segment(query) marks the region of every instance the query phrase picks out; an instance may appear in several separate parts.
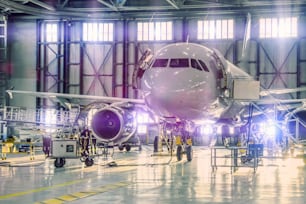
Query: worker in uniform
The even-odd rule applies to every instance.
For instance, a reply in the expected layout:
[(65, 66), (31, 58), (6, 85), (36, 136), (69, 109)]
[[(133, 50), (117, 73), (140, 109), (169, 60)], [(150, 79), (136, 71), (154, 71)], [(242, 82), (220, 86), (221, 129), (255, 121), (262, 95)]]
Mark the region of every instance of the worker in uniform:
[(50, 156), (51, 148), (51, 136), (49, 135), (44, 135), (43, 138), (43, 151), (46, 157), (49, 157)]
[(96, 137), (92, 134), (92, 131), (90, 131), (90, 135), (91, 147), (91, 153), (93, 154), (97, 154), (96, 147), (97, 141)]
[(230, 129), (228, 125), (224, 124), (223, 126), (222, 124), (222, 134), (221, 132), (222, 136), (222, 142), (225, 147), (229, 147), (230, 133)]
[(89, 149), (88, 149), (90, 138), (90, 130), (87, 128), (85, 128), (81, 133), (80, 137), (81, 153), (82, 156), (88, 156), (89, 154)]

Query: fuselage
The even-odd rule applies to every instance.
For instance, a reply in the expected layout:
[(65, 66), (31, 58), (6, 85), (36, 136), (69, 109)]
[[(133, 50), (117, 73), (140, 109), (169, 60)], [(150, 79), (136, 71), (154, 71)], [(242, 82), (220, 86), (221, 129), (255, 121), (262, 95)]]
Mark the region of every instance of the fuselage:
[[(224, 94), (224, 90), (229, 87), (233, 77), (251, 77), (238, 68), (228, 62), (214, 51), (202, 45), (190, 43), (178, 43), (166, 46), (156, 53), (151, 65), (144, 73), (141, 80), (141, 88), (147, 106), (151, 109), (158, 115), (162, 117), (173, 117), (185, 120), (194, 120), (213, 117), (214, 118), (219, 117), (225, 109), (228, 104), (220, 103), (220, 95)], [(233, 70), (234, 74), (232, 75)]]

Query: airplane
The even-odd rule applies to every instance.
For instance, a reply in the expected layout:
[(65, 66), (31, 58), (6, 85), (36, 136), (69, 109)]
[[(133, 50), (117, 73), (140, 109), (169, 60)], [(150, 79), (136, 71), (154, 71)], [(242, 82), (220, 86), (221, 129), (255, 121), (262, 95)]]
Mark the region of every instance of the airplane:
[[(192, 133), (197, 125), (209, 121), (214, 121), (221, 124), (245, 124), (249, 118), (244, 116), (248, 110), (248, 105), (253, 101), (259, 104), (275, 104), (298, 103), (299, 108), (286, 114), (289, 119), (300, 116), (296, 111), (302, 113), (306, 112), (306, 108), (302, 106), (305, 99), (297, 99), (277, 100), (269, 98), (264, 100), (260, 97), (289, 93), (306, 90), (306, 87), (290, 89), (265, 90), (260, 87), (260, 83), (247, 73), (227, 60), (219, 51), (199, 44), (187, 42), (168, 44), (154, 54), (149, 49), (144, 53), (134, 71), (133, 78), (133, 87), (142, 94), (142, 98), (136, 99), (113, 97), (57, 93), (14, 90), (6, 90), (11, 98), (14, 94), (24, 94), (47, 98), (57, 98), (62, 102), (66, 99), (80, 99), (96, 101), (103, 106), (93, 106), (98, 109), (93, 115), (90, 127), (95, 137), (103, 143), (123, 144), (135, 134), (136, 126), (133, 122), (134, 117), (132, 113), (136, 106), (143, 107), (149, 112), (159, 117), (160, 134), (165, 134), (166, 130), (177, 135), (175, 139), (177, 160), (181, 160), (184, 151), (187, 156), (187, 160), (191, 161), (193, 156), (192, 145)], [(301, 120), (305, 120), (303, 114)]]

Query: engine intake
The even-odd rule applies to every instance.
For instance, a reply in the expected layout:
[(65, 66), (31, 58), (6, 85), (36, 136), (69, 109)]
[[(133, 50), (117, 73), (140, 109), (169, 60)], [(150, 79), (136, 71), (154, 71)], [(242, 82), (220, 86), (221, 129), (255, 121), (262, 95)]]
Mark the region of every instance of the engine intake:
[(119, 107), (111, 107), (107, 106), (96, 111), (92, 118), (91, 124), (91, 128), (94, 136), (100, 141), (106, 143), (110, 143), (112, 142), (116, 144), (120, 144), (128, 140), (132, 136), (133, 136), (136, 131), (136, 125), (134, 122), (135, 117), (133, 111), (124, 109)]

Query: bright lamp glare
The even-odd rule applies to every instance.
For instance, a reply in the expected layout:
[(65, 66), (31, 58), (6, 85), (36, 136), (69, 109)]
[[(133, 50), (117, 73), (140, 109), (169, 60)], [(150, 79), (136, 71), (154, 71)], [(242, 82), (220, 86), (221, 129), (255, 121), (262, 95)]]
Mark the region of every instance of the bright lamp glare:
[(200, 130), (201, 132), (201, 134), (206, 135), (212, 134), (213, 132), (213, 130), (212, 126), (208, 125), (204, 125), (206, 126), (202, 126)]
[(147, 126), (145, 125), (138, 125), (137, 129), (137, 133), (140, 134), (146, 134), (147, 132)]
[(266, 128), (266, 132), (268, 136), (274, 137), (276, 132), (275, 128), (276, 130), (275, 126), (271, 125), (273, 126), (269, 126)]
[(276, 129), (275, 124), (271, 121), (269, 121), (265, 123), (260, 123), (258, 126), (258, 131), (263, 134), (264, 134), (269, 137), (274, 137), (276, 133)]
[(137, 123), (141, 124), (142, 123), (148, 123), (149, 122), (149, 118), (148, 114), (144, 113), (137, 113)]
[(56, 114), (54, 114), (56, 111), (52, 109), (47, 109), (45, 112), (45, 121), (47, 125), (49, 125), (56, 124), (57, 120), (57, 118)]
[(266, 134), (271, 137), (274, 137), (276, 133), (276, 129), (275, 124), (271, 121), (270, 120), (267, 124), (266, 129)]
[(259, 126), (259, 132), (264, 133), (266, 132), (266, 125), (264, 123), (260, 123)]
[(230, 127), (229, 129), (229, 133), (232, 135), (233, 135), (235, 130), (234, 127)]

